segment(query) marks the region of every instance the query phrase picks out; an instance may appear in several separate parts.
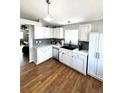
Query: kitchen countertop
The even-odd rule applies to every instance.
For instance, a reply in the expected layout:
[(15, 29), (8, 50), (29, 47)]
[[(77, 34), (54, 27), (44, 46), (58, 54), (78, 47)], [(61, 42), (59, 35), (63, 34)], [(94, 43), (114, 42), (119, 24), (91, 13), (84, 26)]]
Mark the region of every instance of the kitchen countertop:
[(86, 50), (80, 50), (77, 48), (72, 51), (75, 53), (80, 53), (78, 54), (88, 55), (88, 51)]
[(47, 46), (51, 46), (49, 45), (37, 45), (33, 47), (36, 48), (42, 48)]
[(51, 45), (56, 48), (61, 48), (63, 46), (57, 45)]
[[(80, 50), (77, 48), (73, 50), (69, 50), (75, 53), (83, 54), (84, 55), (88, 55), (88, 51), (86, 50)], [(51, 44), (47, 45), (44, 45), (34, 46), (34, 48), (42, 48), (48, 46), (52, 46), (56, 48), (61, 48), (63, 46), (59, 45), (56, 45)], [(63, 49), (64, 49), (64, 48), (63, 47)]]
[[(84, 55), (88, 55), (88, 51), (86, 50), (80, 50), (77, 48), (73, 50), (65, 49), (71, 51), (74, 53), (76, 53)], [(66, 48), (62, 48), (60, 49), (64, 49)]]
[(52, 46), (57, 48), (61, 48), (61, 46), (59, 45), (54, 45), (51, 44), (47, 45), (37, 45), (33, 47), (36, 48), (42, 48), (48, 46)]

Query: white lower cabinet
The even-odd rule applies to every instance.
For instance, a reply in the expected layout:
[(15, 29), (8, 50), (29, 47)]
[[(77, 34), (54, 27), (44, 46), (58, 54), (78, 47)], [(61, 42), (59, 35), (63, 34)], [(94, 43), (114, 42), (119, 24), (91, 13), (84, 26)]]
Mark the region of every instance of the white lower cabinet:
[(87, 55), (77, 54), (79, 53), (73, 53), (73, 51), (68, 50), (64, 49), (60, 49), (59, 56), (59, 58), (60, 62), (61, 62), (71, 67), (72, 68), (73, 68), (83, 74), (86, 75), (86, 71), (87, 61)]
[(74, 68), (75, 69), (80, 72), (86, 75), (86, 67), (87, 63), (86, 65), (87, 61), (86, 58), (87, 60), (87, 56), (79, 54), (73, 53), (73, 60), (72, 64)]
[[(59, 50), (59, 61), (72, 68), (76, 70), (85, 75), (86, 75), (86, 71), (87, 59), (87, 55), (84, 55), (77, 52), (73, 52), (72, 50), (69, 50), (61, 48)], [(53, 54), (53, 52), (57, 52), (55, 51), (52, 52), (52, 50), (54, 50), (52, 46), (44, 46), (46, 47), (38, 48), (37, 49), (37, 59), (36, 64), (40, 64), (40, 63), (44, 62), (50, 58), (55, 57), (51, 54)]]
[(37, 51), (37, 59), (36, 64), (38, 64), (44, 61), (45, 61), (46, 57), (47, 56), (43, 56), (45, 55), (45, 50), (42, 48), (38, 48)]
[(45, 46), (47, 47), (37, 48), (37, 59), (36, 64), (42, 63), (43, 62), (47, 60), (52, 57), (52, 46)]
[(64, 49), (60, 49), (59, 56), (59, 61), (69, 66), (71, 66), (72, 60), (72, 52), (70, 50)]
[(64, 55), (64, 61), (63, 62), (69, 66), (72, 67), (72, 52), (71, 51), (67, 51)]
[(59, 51), (59, 61), (62, 62), (63, 62), (64, 58), (64, 55), (63, 57), (64, 53), (64, 52), (60, 50)]
[(47, 57), (48, 59), (52, 57), (52, 46), (48, 46), (47, 49)]
[(66, 54), (67, 51), (63, 49), (59, 49), (59, 61), (63, 63), (65, 63), (65, 62), (67, 59), (66, 55), (67, 53)]

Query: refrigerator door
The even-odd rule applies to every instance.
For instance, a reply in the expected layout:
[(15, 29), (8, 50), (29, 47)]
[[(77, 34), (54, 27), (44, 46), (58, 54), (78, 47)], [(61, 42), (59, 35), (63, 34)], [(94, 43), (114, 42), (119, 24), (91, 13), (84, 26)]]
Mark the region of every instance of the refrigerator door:
[(97, 72), (97, 62), (98, 60), (96, 54), (98, 50), (98, 40), (99, 34), (97, 33), (92, 33), (90, 34), (89, 45), (89, 51), (88, 64), (88, 74), (93, 75), (91, 76), (96, 76)]

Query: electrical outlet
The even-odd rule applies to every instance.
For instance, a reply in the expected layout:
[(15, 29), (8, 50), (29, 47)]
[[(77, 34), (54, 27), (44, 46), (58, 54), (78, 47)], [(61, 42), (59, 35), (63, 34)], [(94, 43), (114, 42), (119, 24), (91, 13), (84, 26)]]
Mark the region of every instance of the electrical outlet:
[(38, 44), (38, 41), (36, 41), (36, 44)]

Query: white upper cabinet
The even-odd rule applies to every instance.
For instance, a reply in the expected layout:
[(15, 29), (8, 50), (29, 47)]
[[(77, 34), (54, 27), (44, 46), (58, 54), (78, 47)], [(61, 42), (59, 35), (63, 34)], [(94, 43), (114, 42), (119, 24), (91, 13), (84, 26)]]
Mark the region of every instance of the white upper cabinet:
[(50, 33), (49, 37), (52, 38), (53, 38), (53, 28), (49, 28), (49, 33)]
[(89, 32), (91, 32), (91, 24), (86, 24), (84, 25), (79, 25), (79, 41), (89, 41)]
[(64, 38), (63, 29), (64, 28), (54, 28), (53, 31), (53, 38), (58, 38), (59, 39)]
[(52, 28), (42, 27), (35, 26), (34, 31), (34, 38), (37, 39), (42, 39), (49, 38), (53, 38), (53, 29)]
[(36, 39), (41, 39), (52, 38), (56, 38), (60, 39), (64, 38), (63, 29), (64, 28), (55, 28), (41, 27), (35, 26), (35, 27), (34, 31), (35, 29), (34, 34), (35, 34), (34, 37)]
[(53, 38), (53, 33), (52, 28), (49, 28), (45, 27), (45, 33), (44, 31), (45, 35), (45, 38)]
[(45, 33), (45, 28), (43, 27), (35, 26), (34, 29), (34, 39), (41, 39), (45, 38), (45, 34), (44, 31)]

